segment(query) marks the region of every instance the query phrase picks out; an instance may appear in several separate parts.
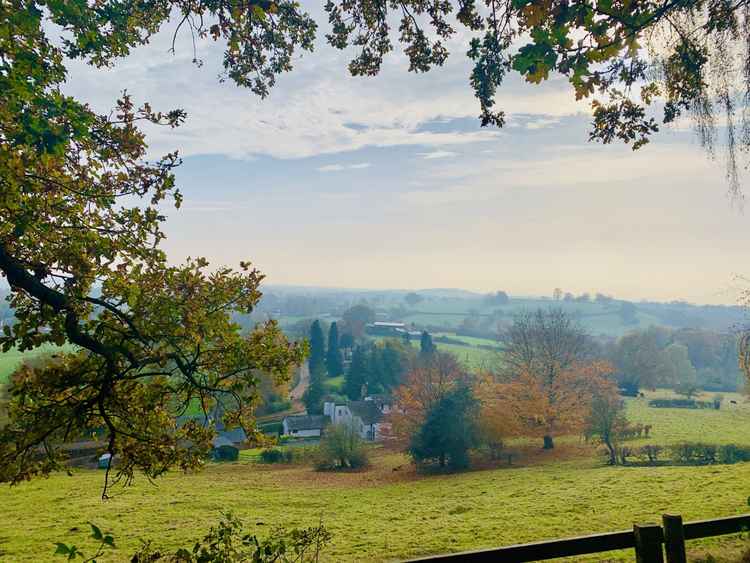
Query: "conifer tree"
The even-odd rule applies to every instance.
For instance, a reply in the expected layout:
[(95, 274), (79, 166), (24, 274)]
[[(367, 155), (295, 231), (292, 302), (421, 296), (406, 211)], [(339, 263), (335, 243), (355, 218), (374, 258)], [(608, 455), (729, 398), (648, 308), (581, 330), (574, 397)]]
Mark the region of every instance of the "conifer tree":
[(310, 334), (310, 350), (309, 363), (311, 375), (316, 369), (321, 369), (325, 372), (325, 348), (324, 335), (319, 320), (315, 320), (311, 325)]
[(303, 396), (303, 401), (306, 408), (307, 414), (322, 414), (323, 406), (323, 398), (325, 394), (325, 389), (323, 383), (325, 373), (323, 364), (319, 363), (314, 366), (311, 365), (310, 372), (310, 383)]
[(343, 374), (343, 369), (342, 358), (339, 343), (339, 339), (337, 323), (333, 322), (330, 327), (329, 331), (328, 344), (326, 359), (326, 364), (329, 377), (337, 377)]
[(352, 360), (348, 371), (346, 375), (344, 390), (345, 394), (352, 400), (357, 400), (361, 398), (362, 385), (367, 384), (369, 364), (369, 357), (368, 350), (362, 346), (358, 346), (354, 351), (352, 355)]
[(431, 335), (427, 331), (423, 331), (421, 336), (420, 345), (420, 353), (423, 357), (427, 357), (432, 355), (435, 351), (435, 347)]

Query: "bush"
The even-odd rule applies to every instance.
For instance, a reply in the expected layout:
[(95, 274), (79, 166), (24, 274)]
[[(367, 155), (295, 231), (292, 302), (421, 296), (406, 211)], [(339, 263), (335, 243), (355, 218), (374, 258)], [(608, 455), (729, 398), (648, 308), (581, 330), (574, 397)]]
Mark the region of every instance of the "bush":
[(656, 408), (686, 408), (690, 409), (707, 408), (719, 408), (715, 406), (715, 401), (698, 401), (694, 399), (654, 399), (649, 401), (649, 406)]
[(368, 466), (369, 460), (363, 440), (355, 428), (349, 424), (335, 424), (327, 428), (320, 444), (317, 466), (318, 470), (334, 470), (350, 468), (354, 469)]
[(237, 461), (239, 457), (239, 449), (233, 446), (224, 445), (214, 449), (213, 456), (215, 460), (220, 461)]
[[(143, 541), (140, 549), (127, 559), (133, 563), (154, 563), (161, 560), (165, 563), (188, 562), (215, 563), (316, 563), (320, 561), (320, 554), (331, 539), (331, 534), (321, 523), (317, 526), (304, 529), (294, 529), (276, 528), (267, 537), (262, 538), (248, 532), (241, 521), (230, 513), (225, 513), (216, 527), (211, 527), (205, 536), (186, 548), (179, 548), (173, 553), (155, 549), (152, 541)], [(95, 561), (116, 548), (113, 536), (91, 523), (93, 546), (84, 553), (78, 547), (58, 542), (54, 554), (63, 557), (69, 561), (79, 558), (89, 561)]]
[(662, 453), (663, 449), (661, 446), (653, 445), (645, 445), (635, 451), (635, 456), (642, 462), (646, 463), (650, 465), (654, 465), (658, 463), (660, 454)]
[(731, 464), (750, 461), (750, 448), (743, 448), (734, 444), (719, 446), (718, 455), (718, 462), (724, 464)]
[(672, 447), (673, 460), (681, 463), (695, 465), (703, 465), (717, 463), (718, 446), (712, 444), (696, 443), (682, 443)]
[(720, 409), (723, 401), (723, 396), (720, 394), (716, 394), (713, 398), (713, 404), (715, 409), (718, 410)]
[(262, 463), (275, 464), (287, 464), (298, 463), (310, 460), (317, 456), (318, 448), (292, 447), (287, 447), (283, 448), (271, 448), (261, 451), (259, 458)]
[(261, 450), (260, 456), (260, 461), (263, 463), (273, 464), (274, 463), (280, 463), (284, 462), (284, 453), (281, 449), (275, 448)]

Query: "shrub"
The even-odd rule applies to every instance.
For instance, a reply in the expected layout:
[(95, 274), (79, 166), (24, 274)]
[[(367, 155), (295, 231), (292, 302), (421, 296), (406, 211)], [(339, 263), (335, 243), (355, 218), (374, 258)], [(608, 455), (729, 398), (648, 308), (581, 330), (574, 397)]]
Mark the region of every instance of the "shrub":
[(220, 461), (237, 461), (239, 457), (239, 450), (233, 446), (224, 445), (214, 449), (213, 455), (215, 460)]
[(698, 401), (694, 399), (653, 399), (648, 402), (650, 407), (659, 408), (686, 408), (690, 409), (707, 408), (717, 408), (715, 405), (715, 401)]
[(651, 465), (655, 465), (659, 461), (659, 457), (663, 450), (662, 446), (652, 445), (645, 445), (635, 451), (635, 455), (641, 462), (647, 463)]
[(750, 448), (743, 448), (734, 444), (719, 446), (718, 453), (718, 462), (724, 464), (731, 464), (750, 461)]
[[(230, 513), (225, 513), (217, 526), (211, 527), (205, 537), (186, 548), (179, 548), (173, 553), (155, 549), (152, 541), (143, 541), (140, 549), (127, 559), (133, 563), (154, 563), (161, 560), (165, 563), (188, 562), (215, 563), (318, 563), (321, 552), (331, 539), (331, 535), (322, 523), (317, 526), (304, 529), (292, 529), (276, 528), (267, 538), (261, 538), (246, 531), (242, 522)], [(94, 547), (87, 551), (88, 557), (79, 548), (57, 542), (55, 554), (64, 557), (68, 560), (79, 558), (89, 561), (96, 561), (104, 554), (116, 549), (114, 537), (106, 532), (102, 532), (95, 524), (90, 524), (92, 531), (91, 537), (94, 541)]]
[(280, 463), (284, 462), (284, 453), (281, 449), (275, 448), (271, 448), (262, 450), (260, 454), (260, 462), (271, 464), (276, 463)]
[(352, 424), (335, 424), (327, 428), (320, 443), (317, 467), (320, 470), (333, 470), (350, 468), (354, 469), (366, 466), (369, 462), (367, 452), (363, 440)]
[(718, 447), (712, 444), (696, 443), (683, 443), (672, 446), (673, 459), (680, 463), (698, 465), (712, 464), (717, 462), (717, 457)]
[(723, 401), (723, 396), (720, 394), (716, 394), (713, 398), (713, 404), (715, 409), (718, 410), (720, 409)]

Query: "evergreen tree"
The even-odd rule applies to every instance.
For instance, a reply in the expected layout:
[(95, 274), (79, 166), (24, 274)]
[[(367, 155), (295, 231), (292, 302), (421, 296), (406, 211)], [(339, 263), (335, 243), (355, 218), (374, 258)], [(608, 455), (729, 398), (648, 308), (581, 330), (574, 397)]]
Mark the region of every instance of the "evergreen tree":
[(447, 393), (429, 410), (421, 427), (412, 438), (408, 451), (418, 465), (431, 462), (437, 462), (441, 468), (462, 469), (469, 466), (469, 450), (477, 446), (479, 442), (478, 411), (479, 403), (468, 385), (459, 385)]
[(348, 348), (350, 349), (354, 347), (354, 339), (351, 333), (347, 332), (343, 332), (341, 336), (339, 342), (339, 348)]
[(420, 345), (420, 354), (425, 357), (430, 356), (434, 353), (436, 349), (431, 336), (427, 331), (423, 331), (421, 336)]
[(315, 364), (314, 368), (311, 364), (310, 373), (310, 382), (308, 387), (303, 396), (303, 401), (306, 408), (307, 414), (322, 414), (323, 408), (323, 399), (325, 392), (323, 381), (325, 373), (323, 363)]
[(325, 348), (324, 335), (319, 320), (315, 320), (311, 325), (310, 334), (310, 349), (309, 364), (311, 374), (319, 368), (325, 371)]
[(339, 340), (337, 323), (333, 322), (330, 327), (329, 331), (327, 355), (326, 356), (326, 364), (329, 377), (337, 377), (343, 374), (342, 356), (339, 346)]
[(364, 346), (359, 346), (353, 351), (351, 364), (347, 373), (344, 388), (345, 394), (352, 400), (359, 400), (361, 397), (362, 386), (367, 383), (369, 378), (370, 358), (369, 351)]

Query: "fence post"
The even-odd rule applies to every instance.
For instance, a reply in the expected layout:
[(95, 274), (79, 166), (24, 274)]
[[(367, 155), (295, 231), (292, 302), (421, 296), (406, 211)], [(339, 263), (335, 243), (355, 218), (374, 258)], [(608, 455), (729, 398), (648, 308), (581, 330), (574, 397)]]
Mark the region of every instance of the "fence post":
[(687, 563), (685, 545), (685, 541), (682, 517), (679, 515), (663, 514), (664, 545), (665, 543), (666, 559), (667, 563)]
[(633, 529), (635, 539), (636, 563), (664, 563), (662, 546), (663, 534), (660, 526), (653, 524), (642, 525), (634, 524)]

